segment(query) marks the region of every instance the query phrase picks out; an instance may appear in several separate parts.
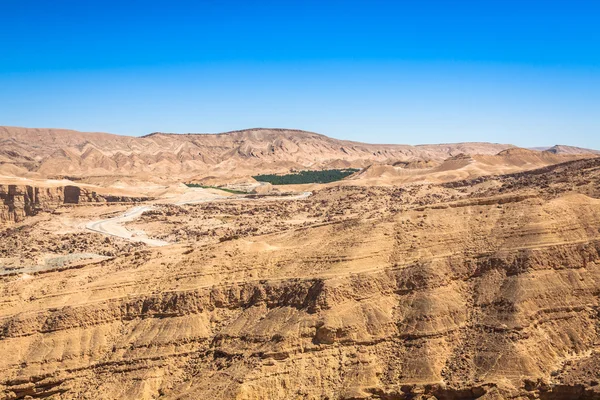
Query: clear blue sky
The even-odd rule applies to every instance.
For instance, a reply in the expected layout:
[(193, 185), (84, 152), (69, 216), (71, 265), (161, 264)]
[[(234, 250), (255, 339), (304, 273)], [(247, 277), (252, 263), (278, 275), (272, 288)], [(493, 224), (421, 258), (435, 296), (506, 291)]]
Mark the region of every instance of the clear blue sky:
[(155, 131), (178, 132), (217, 132), (253, 127), (284, 127), (311, 130), (339, 138), (378, 143), (428, 143), (470, 141), (508, 142), (523, 146), (563, 144), (600, 148), (600, 1), (462, 0), (331, 1), (293, 0), (265, 1), (222, 1), (0, 0), (0, 125), (67, 128), (138, 135)]

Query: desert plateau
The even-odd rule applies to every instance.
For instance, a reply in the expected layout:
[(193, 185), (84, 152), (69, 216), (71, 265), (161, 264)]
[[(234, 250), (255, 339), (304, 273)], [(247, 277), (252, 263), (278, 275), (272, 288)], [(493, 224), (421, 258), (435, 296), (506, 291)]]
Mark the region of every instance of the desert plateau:
[(600, 152), (568, 146), (527, 149), (508, 144), (470, 143), (427, 145), (375, 145), (334, 139), (316, 133), (282, 129), (252, 129), (216, 134), (153, 134), (135, 137), (52, 129), (0, 128), (0, 399), (300, 399), (559, 400), (600, 398)]

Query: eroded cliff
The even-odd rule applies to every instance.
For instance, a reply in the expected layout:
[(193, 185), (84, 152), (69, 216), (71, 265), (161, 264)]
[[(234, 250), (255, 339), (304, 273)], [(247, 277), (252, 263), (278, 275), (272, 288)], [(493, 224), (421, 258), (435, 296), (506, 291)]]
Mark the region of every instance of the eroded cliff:
[[(0, 284), (0, 385), (4, 398), (40, 397), (61, 399), (88, 398), (340, 399), (374, 398), (389, 399), (595, 399), (600, 397), (600, 160), (585, 160), (522, 174), (484, 178), (447, 185), (419, 185), (402, 188), (335, 187), (324, 189), (307, 199), (288, 203), (235, 202), (164, 208), (164, 212), (148, 213), (140, 224), (184, 238), (178, 245), (120, 253), (110, 259), (90, 265), (29, 276), (4, 277)], [(208, 239), (197, 233), (210, 224), (217, 227)]]
[(0, 223), (5, 222), (18, 222), (23, 220), (27, 216), (32, 216), (44, 211), (49, 212), (64, 204), (100, 203), (103, 202), (128, 202), (149, 200), (147, 197), (137, 197), (101, 194), (88, 188), (71, 185), (48, 187), (41, 187), (29, 185), (0, 184)]

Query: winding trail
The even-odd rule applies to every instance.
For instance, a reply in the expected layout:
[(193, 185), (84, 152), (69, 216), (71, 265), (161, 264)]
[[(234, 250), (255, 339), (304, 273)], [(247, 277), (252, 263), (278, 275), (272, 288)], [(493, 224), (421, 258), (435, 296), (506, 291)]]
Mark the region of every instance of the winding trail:
[(123, 214), (119, 216), (107, 219), (89, 222), (86, 226), (88, 230), (106, 235), (130, 240), (136, 242), (142, 242), (151, 246), (164, 246), (171, 243), (161, 240), (148, 238), (144, 232), (140, 231), (133, 232), (124, 227), (123, 224), (134, 220), (141, 216), (143, 212), (157, 208), (153, 206), (138, 206), (130, 209)]
[[(135, 206), (119, 216), (90, 222), (85, 225), (86, 230), (110, 236), (117, 237), (135, 242), (141, 242), (154, 247), (170, 245), (174, 243), (156, 239), (148, 238), (145, 232), (140, 230), (132, 231), (126, 228), (123, 224), (134, 220), (140, 217), (143, 213), (158, 208), (153, 205)], [(250, 201), (284, 201), (304, 199), (312, 195), (312, 192), (303, 192), (297, 195), (262, 198), (256, 198), (232, 196), (221, 196), (217, 195), (207, 196), (210, 192), (195, 190), (189, 193), (204, 195), (198, 199), (194, 196), (190, 199), (186, 199), (176, 202), (168, 204), (182, 205), (204, 203), (210, 202), (237, 201), (243, 200)]]

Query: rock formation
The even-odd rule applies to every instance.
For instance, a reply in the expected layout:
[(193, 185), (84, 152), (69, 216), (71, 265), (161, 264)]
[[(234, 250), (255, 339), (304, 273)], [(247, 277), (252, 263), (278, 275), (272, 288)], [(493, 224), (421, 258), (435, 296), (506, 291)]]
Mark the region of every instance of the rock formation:
[(153, 235), (168, 234), (182, 238), (175, 246), (119, 252), (103, 262), (24, 276), (0, 277), (0, 392), (4, 398), (105, 399), (293, 399), (598, 399), (600, 393), (600, 159), (574, 161), (531, 171), (447, 183), (383, 187), (333, 185), (316, 190), (313, 196), (297, 201), (227, 201), (184, 206), (166, 205), (147, 213), (137, 224)]
[(0, 222), (18, 222), (27, 216), (32, 216), (42, 211), (51, 211), (59, 206), (63, 204), (73, 204), (101, 202), (131, 202), (149, 200), (145, 197), (113, 196), (114, 195), (99, 194), (89, 189), (71, 185), (50, 187), (37, 187), (29, 185), (22, 185), (10, 184), (6, 185), (0, 184)]

